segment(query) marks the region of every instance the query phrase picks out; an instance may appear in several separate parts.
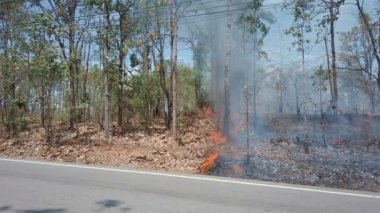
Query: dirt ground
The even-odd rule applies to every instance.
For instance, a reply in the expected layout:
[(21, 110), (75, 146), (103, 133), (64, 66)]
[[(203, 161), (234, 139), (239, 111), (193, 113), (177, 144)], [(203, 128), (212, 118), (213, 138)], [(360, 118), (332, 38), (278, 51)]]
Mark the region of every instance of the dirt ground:
[(170, 131), (165, 130), (163, 121), (157, 121), (149, 127), (149, 131), (144, 131), (136, 130), (123, 134), (118, 133), (117, 127), (113, 130), (112, 143), (108, 144), (104, 139), (104, 133), (99, 129), (97, 125), (79, 125), (78, 130), (74, 131), (70, 131), (66, 125), (59, 125), (55, 127), (55, 145), (51, 146), (44, 139), (44, 129), (37, 126), (31, 127), (30, 130), (22, 132), (13, 137), (0, 136), (0, 157), (42, 160), (110, 166), (129, 168), (137, 168), (185, 173), (200, 173), (200, 167), (202, 162), (206, 160), (210, 152), (215, 149), (216, 145), (211, 142), (210, 135), (214, 129), (213, 121), (209, 115), (203, 113), (202, 115), (183, 118), (187, 122), (182, 122), (179, 127), (180, 131), (179, 142), (173, 141), (171, 136)]

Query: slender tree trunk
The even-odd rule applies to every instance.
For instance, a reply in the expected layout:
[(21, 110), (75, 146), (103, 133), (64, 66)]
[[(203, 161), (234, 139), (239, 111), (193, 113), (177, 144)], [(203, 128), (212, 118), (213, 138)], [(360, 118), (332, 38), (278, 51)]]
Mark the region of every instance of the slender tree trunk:
[(304, 38), (305, 40), (304, 30), (304, 26), (302, 26), (301, 31), (301, 36), (302, 40), (301, 41), (301, 46), (302, 62), (301, 66), (303, 77), (303, 91), (304, 91), (303, 95), (304, 95), (303, 99), (303, 103), (304, 117), (303, 116), (304, 123), (304, 127), (305, 129), (303, 139), (303, 144), (305, 152), (307, 155), (309, 152), (309, 142), (310, 144), (309, 137), (309, 129), (307, 116), (308, 114), (307, 110), (308, 110), (307, 106), (308, 92), (308, 88), (306, 80), (307, 78), (305, 67), (305, 45)]
[(278, 105), (280, 105), (279, 109), (279, 113), (283, 113), (283, 88), (282, 81), (280, 78), (280, 104)]
[(327, 68), (328, 74), (329, 86), (331, 98), (332, 101), (334, 97), (334, 95), (332, 83), (332, 79), (331, 70), (330, 61), (328, 45), (327, 38), (328, 37), (324, 36), (325, 51), (326, 57)]
[(327, 147), (327, 143), (325, 133), (325, 125), (324, 116), (322, 100), (322, 96), (323, 82), (322, 78), (321, 77), (320, 82), (319, 95), (320, 111), (320, 124), (322, 131), (322, 136), (323, 144), (325, 148)]
[(374, 115), (375, 111), (376, 102), (375, 98), (376, 100), (375, 96), (375, 92), (372, 91), (372, 89), (373, 88), (369, 88), (371, 91), (369, 93), (369, 97), (371, 105), (371, 111)]
[(321, 122), (324, 118), (324, 114), (323, 109), (322, 98), (323, 82), (322, 78), (321, 76), (319, 80), (320, 80), (319, 84), (320, 82), (319, 94), (319, 98), (320, 110), (320, 114)]
[(103, 47), (104, 57), (104, 85), (105, 89), (104, 98), (105, 98), (104, 103), (105, 107), (104, 108), (104, 122), (105, 136), (108, 143), (110, 143), (111, 142), (110, 137), (110, 103), (109, 82), (109, 54), (110, 46), (109, 41), (110, 21), (109, 6), (107, 3), (103, 3), (104, 13), (104, 22), (106, 34), (104, 37)]
[(6, 24), (3, 24), (6, 26), (3, 26), (5, 29), (3, 37), (3, 45), (4, 53), (3, 53), (5, 61), (4, 66), (4, 77), (3, 81), (4, 93), (4, 105), (6, 121), (7, 125), (7, 129), (13, 133), (14, 128), (15, 114), (14, 104), (12, 104), (12, 103), (15, 98), (15, 92), (16, 87), (15, 80), (15, 74), (13, 73), (9, 62), (10, 58), (8, 43), (10, 38), (10, 34), (9, 27), (11, 27)]
[(91, 47), (91, 43), (89, 40), (87, 54), (85, 54), (86, 58), (86, 67), (85, 74), (83, 82), (83, 96), (86, 109), (85, 112), (86, 112), (84, 122), (85, 120), (85, 124), (88, 121), (90, 121), (90, 115), (89, 117), (90, 111), (90, 97), (91, 97), (89, 92), (87, 92), (87, 82), (89, 70), (90, 57)]
[(336, 17), (333, 10), (334, 8), (334, 4), (333, 0), (331, 0), (330, 3), (329, 9), (330, 21), (330, 32), (331, 58), (332, 58), (331, 63), (332, 80), (333, 88), (333, 98), (332, 102), (333, 106), (333, 111), (335, 115), (337, 114), (338, 106), (338, 90), (337, 79), (336, 60), (335, 41), (335, 19)]
[(224, 113), (224, 126), (223, 128), (224, 132), (228, 138), (230, 137), (229, 133), (230, 125), (230, 93), (229, 88), (229, 71), (231, 63), (231, 41), (232, 21), (232, 10), (231, 12), (232, 5), (232, 1), (228, 0), (229, 8), (228, 8), (227, 29), (226, 50), (226, 61), (225, 65), (224, 82), (224, 108), (225, 106)]
[(45, 111), (46, 101), (46, 96), (45, 92), (46, 93), (44, 88), (42, 88), (40, 100), (40, 106), (41, 120), (41, 124), (43, 128), (46, 128), (46, 122), (45, 124), (46, 118), (46, 114), (45, 116), (46, 109)]
[[(78, 59), (82, 58), (82, 55), (80, 51), (78, 54), (78, 48), (75, 48), (74, 65), (75, 63), (75, 93), (76, 103), (82, 103), (83, 99), (83, 96), (82, 98), (79, 91), (80, 87), (80, 80), (79, 78), (81, 70), (80, 69), (80, 60)], [(76, 113), (76, 121), (79, 122), (81, 121), (81, 117), (82, 115), (78, 113)], [(79, 48), (80, 50), (83, 49), (83, 42), (82, 44)]]
[(249, 165), (250, 161), (250, 127), (250, 109), (249, 105), (250, 106), (250, 87), (247, 87), (246, 90), (246, 110), (245, 114), (246, 124), (246, 141), (247, 159), (247, 165)]
[(298, 83), (296, 79), (294, 84), (295, 92), (296, 105), (296, 109), (297, 119), (299, 120), (301, 119), (301, 115), (299, 101), (299, 96), (298, 87)]
[(76, 120), (76, 90), (75, 86), (76, 81), (76, 77), (75, 62), (76, 58), (75, 41), (75, 15), (76, 7), (74, 4), (70, 4), (69, 6), (68, 4), (68, 10), (70, 22), (69, 25), (69, 65), (70, 87), (70, 128), (74, 128), (74, 127)]
[(159, 67), (160, 81), (160, 85), (165, 97), (165, 99), (167, 106), (167, 111), (165, 111), (165, 121), (166, 129), (170, 129), (171, 127), (172, 106), (172, 102), (169, 91), (166, 84), (166, 72), (164, 64), (164, 47), (163, 43), (162, 38), (160, 38), (160, 42), (159, 59)]
[(51, 101), (52, 95), (52, 89), (50, 88), (48, 88), (46, 100), (46, 112), (44, 120), (45, 120), (45, 130), (47, 142), (52, 145), (54, 141), (54, 134), (52, 126), (53, 115), (52, 108), (52, 99)]
[(168, 107), (167, 108), (164, 112), (166, 130), (171, 128), (171, 124), (172, 118), (171, 120), (172, 112), (172, 102), (169, 89), (168, 88), (167, 84), (165, 64), (164, 51), (165, 50), (164, 39), (162, 35), (161, 34), (161, 25), (157, 5), (155, 5), (156, 20), (158, 39), (159, 43), (158, 41), (159, 72), (159, 77), (161, 89), (164, 95), (164, 107)]
[(88, 98), (89, 98), (87, 94), (87, 85), (88, 75), (90, 64), (89, 66), (90, 61), (91, 47), (91, 42), (89, 42), (88, 45), (86, 54), (84, 54), (86, 58), (86, 64), (85, 73), (83, 81), (83, 96), (85, 100), (86, 103)]
[[(171, 30), (171, 56), (172, 74), (171, 78), (172, 82), (172, 99), (173, 103), (172, 116), (172, 131), (173, 139), (176, 140), (177, 138), (177, 34), (178, 26), (176, 20), (174, 20), (174, 11), (172, 11), (170, 24)], [(174, 5), (172, 5), (172, 10), (174, 9)]]
[[(253, 35), (253, 56), (252, 65), (253, 71), (252, 76), (252, 80), (249, 81), (249, 84), (252, 84), (253, 90), (253, 101), (254, 115), (255, 119), (257, 115), (257, 97), (258, 93), (257, 76), (257, 36), (257, 31), (255, 31)], [(257, 11), (256, 8), (253, 12), (253, 16), (255, 20), (257, 17)]]
[(123, 83), (124, 71), (124, 67), (125, 49), (124, 51), (125, 45), (125, 38), (124, 33), (125, 35), (124, 23), (125, 15), (121, 13), (119, 20), (120, 41), (119, 54), (118, 75), (118, 88), (117, 92), (118, 102), (118, 124), (119, 126), (123, 126), (123, 119), (124, 109), (123, 99), (124, 93), (123, 95), (124, 87)]
[(164, 65), (164, 52), (163, 54), (164, 49), (163, 45), (160, 44), (161, 48), (159, 55), (159, 64), (160, 70), (159, 68), (160, 76), (160, 82), (161, 88), (164, 94), (166, 103), (167, 103), (167, 110), (165, 113), (165, 121), (166, 129), (170, 129), (171, 125), (172, 107), (172, 102), (171, 100), (169, 91), (166, 84), (166, 71)]

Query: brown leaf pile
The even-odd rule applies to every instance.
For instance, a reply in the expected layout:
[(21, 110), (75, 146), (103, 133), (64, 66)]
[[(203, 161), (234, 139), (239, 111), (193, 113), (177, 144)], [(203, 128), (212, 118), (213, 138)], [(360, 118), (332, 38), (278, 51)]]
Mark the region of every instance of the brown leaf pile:
[(213, 123), (210, 117), (206, 116), (185, 118), (192, 120), (188, 126), (181, 126), (180, 131), (179, 141), (173, 141), (170, 132), (164, 129), (163, 122), (158, 122), (154, 124), (149, 132), (145, 131), (136, 131), (124, 134), (113, 134), (111, 145), (105, 142), (104, 132), (94, 125), (86, 126), (80, 125), (76, 131), (71, 131), (65, 126), (57, 127), (55, 136), (56, 145), (49, 145), (45, 140), (45, 134), (43, 128), (34, 128), (29, 131), (23, 132), (14, 137), (10, 138), (0, 137), (0, 156), (4, 157), (43, 160), (88, 164), (157, 170), (176, 172), (193, 173), (199, 173), (201, 163), (207, 158), (207, 154), (214, 144), (210, 142), (209, 135), (214, 129)]

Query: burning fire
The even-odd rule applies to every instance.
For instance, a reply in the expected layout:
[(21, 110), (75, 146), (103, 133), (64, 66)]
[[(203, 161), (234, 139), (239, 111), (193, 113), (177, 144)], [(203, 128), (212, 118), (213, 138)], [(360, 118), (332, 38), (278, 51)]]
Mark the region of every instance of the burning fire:
[[(204, 174), (210, 171), (214, 168), (218, 158), (219, 158), (219, 152), (216, 150), (215, 150), (210, 153), (205, 161), (201, 164), (200, 168), (200, 172), (203, 174)], [(214, 144), (219, 145), (223, 145), (227, 144), (227, 140), (225, 136), (221, 132), (217, 131), (215, 131), (210, 134), (210, 139)]]
[[(201, 164), (199, 168), (201, 173), (205, 174), (213, 169), (214, 169), (215, 166), (220, 154), (218, 150), (212, 150), (214, 151), (210, 152), (206, 160)], [(216, 145), (223, 145), (227, 144), (228, 140), (227, 139), (222, 132), (218, 131), (213, 131), (215, 132), (211, 132), (210, 137), (211, 142), (215, 144)], [(205, 107), (203, 110), (204, 115), (208, 117), (210, 117), (214, 116), (214, 114), (213, 110), (209, 107)]]
[(217, 160), (219, 156), (219, 155), (218, 151), (215, 151), (211, 152), (206, 160), (201, 164), (200, 168), (200, 172), (203, 174), (207, 173), (208, 172), (214, 168)]

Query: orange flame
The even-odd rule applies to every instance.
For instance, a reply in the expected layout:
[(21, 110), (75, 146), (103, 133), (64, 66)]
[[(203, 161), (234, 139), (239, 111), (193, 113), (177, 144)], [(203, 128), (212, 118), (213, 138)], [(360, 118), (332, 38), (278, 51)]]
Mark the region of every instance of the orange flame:
[(206, 160), (201, 164), (200, 169), (201, 173), (204, 174), (208, 172), (214, 168), (217, 160), (219, 156), (219, 153), (216, 151), (212, 151), (214, 152), (211, 152)]

